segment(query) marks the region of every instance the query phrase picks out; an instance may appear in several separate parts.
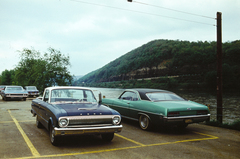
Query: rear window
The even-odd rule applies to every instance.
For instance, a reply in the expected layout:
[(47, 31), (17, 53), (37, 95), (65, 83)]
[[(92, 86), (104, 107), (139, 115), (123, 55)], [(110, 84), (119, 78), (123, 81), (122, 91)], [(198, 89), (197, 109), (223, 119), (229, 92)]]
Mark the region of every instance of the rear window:
[(155, 92), (153, 93), (147, 93), (146, 96), (152, 101), (182, 101), (185, 100), (181, 97), (173, 93), (159, 92)]

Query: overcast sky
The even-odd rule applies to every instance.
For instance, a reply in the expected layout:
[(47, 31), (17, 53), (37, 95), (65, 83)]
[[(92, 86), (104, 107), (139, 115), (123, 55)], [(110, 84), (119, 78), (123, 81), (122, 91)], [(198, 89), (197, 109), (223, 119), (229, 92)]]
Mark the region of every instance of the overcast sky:
[(10, 70), (15, 68), (19, 61), (19, 52), (26, 48), (31, 49), (33, 48), (43, 54), (51, 47), (60, 51), (64, 54), (70, 56), (71, 67), (69, 69), (72, 75), (84, 75), (101, 67), (134, 49), (150, 41), (157, 39), (185, 40), (190, 41), (216, 41), (216, 12), (222, 12), (222, 38), (223, 42), (240, 40), (240, 0), (136, 0), (131, 3), (126, 0), (0, 0), (0, 73), (6, 69)]

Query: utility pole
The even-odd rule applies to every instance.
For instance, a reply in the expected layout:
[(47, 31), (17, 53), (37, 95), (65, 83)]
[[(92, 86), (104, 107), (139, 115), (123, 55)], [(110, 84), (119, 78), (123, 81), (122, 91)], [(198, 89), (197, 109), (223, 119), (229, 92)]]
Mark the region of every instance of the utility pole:
[(222, 91), (222, 14), (221, 12), (217, 12), (217, 121), (220, 123), (222, 123)]

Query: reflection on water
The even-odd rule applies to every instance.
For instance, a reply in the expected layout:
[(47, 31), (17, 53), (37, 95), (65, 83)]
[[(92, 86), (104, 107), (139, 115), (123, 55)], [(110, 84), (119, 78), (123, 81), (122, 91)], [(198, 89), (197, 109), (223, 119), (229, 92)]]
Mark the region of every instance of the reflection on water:
[[(216, 112), (217, 104), (217, 100), (216, 93), (212, 92), (199, 92), (181, 91), (175, 91), (175, 93), (184, 98), (198, 103), (206, 105), (206, 104), (210, 105), (211, 119), (216, 121), (217, 114)], [(239, 95), (229, 94), (230, 95), (223, 96), (223, 123), (231, 123), (237, 120), (240, 120), (240, 99)], [(103, 94), (101, 95), (107, 98), (118, 98), (120, 94), (124, 91), (124, 89), (112, 88), (96, 88), (92, 87), (91, 89), (100, 91)], [(98, 97), (98, 93), (97, 92), (95, 93), (94, 91), (95, 96)]]

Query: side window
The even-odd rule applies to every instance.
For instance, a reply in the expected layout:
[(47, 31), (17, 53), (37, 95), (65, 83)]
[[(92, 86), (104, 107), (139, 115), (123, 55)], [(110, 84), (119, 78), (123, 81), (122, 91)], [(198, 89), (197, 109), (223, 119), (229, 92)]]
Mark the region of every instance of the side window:
[(86, 92), (86, 97), (88, 102), (96, 102), (96, 100), (92, 92), (90, 91), (86, 91), (85, 94)]
[(49, 96), (49, 90), (46, 90), (45, 92), (44, 99), (42, 99), (46, 102), (48, 102)]
[(120, 98), (120, 99), (133, 101), (137, 101), (138, 99), (137, 94), (133, 92), (126, 92), (123, 94), (122, 95)]

